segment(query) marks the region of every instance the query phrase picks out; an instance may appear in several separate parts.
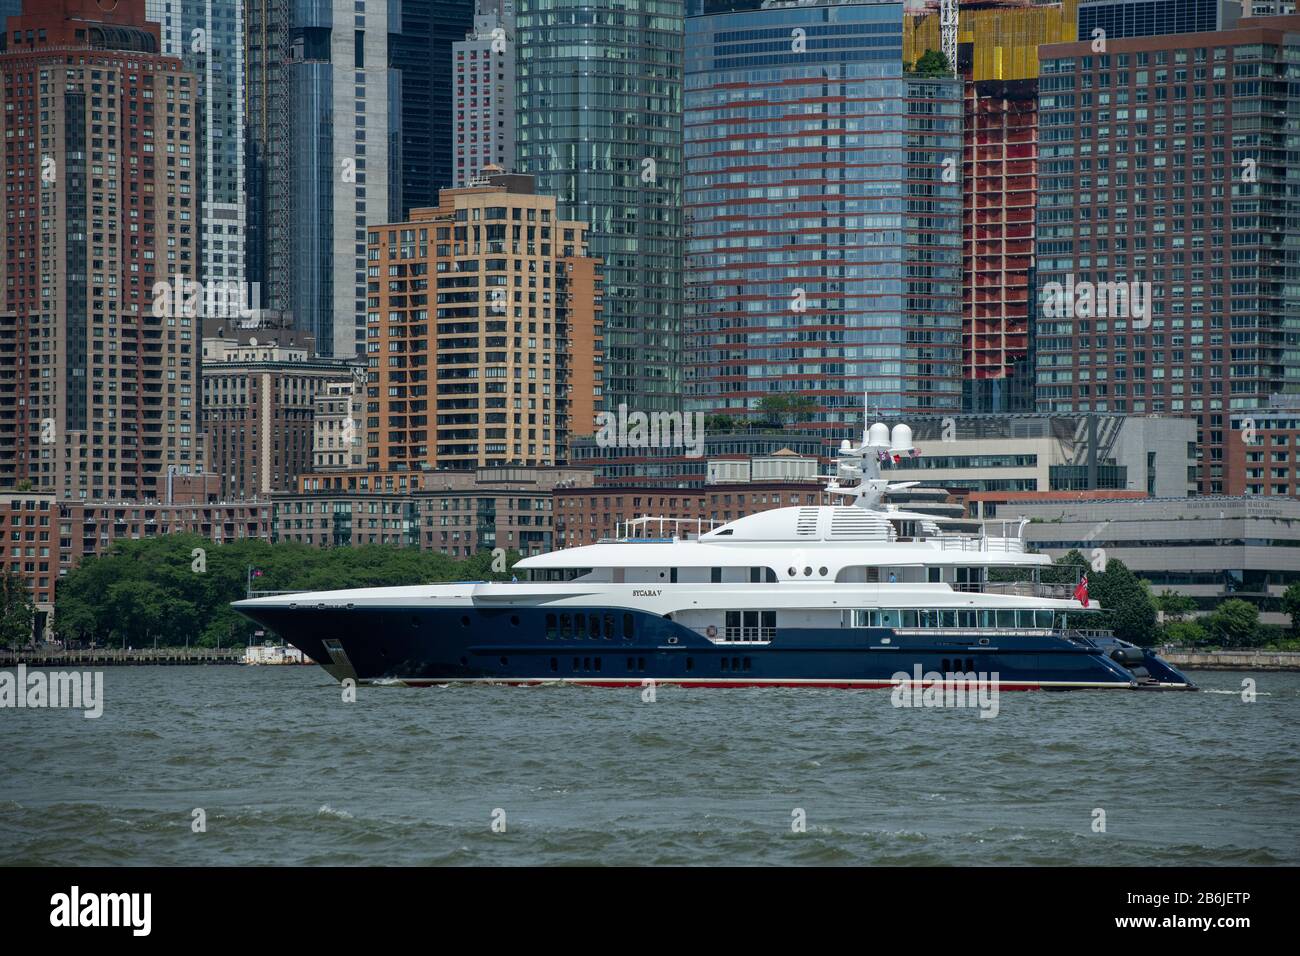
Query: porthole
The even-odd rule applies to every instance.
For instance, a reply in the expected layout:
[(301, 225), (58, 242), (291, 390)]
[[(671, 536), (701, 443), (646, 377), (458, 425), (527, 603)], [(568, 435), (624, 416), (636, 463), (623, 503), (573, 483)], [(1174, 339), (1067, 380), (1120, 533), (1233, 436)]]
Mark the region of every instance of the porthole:
[(824, 566), (819, 569), (819, 574), (822, 576), (828, 576), (828, 568)]
[(414, 615), (412, 615), (410, 619), (410, 626), (414, 628), (418, 628), (420, 624), (419, 617)]
[(809, 567), (805, 567), (804, 572), (803, 572), (805, 576), (812, 576), (812, 569), (809, 565)]
[(796, 576), (797, 572), (796, 568), (790, 567), (788, 571), (789, 576)]
[(467, 616), (461, 616), (460, 622), (462, 627), (469, 627), (470, 623), (470, 618)]
[(466, 657), (462, 656), (460, 659), (461, 666), (467, 666), (468, 662)]
[(508, 666), (508, 658), (502, 655), (499, 659), (500, 664), (503, 666)]
[(510, 619), (511, 625), (517, 627), (520, 623), (520, 619), (518, 615), (512, 615)]
[(982, 646), (986, 646), (989, 645), (989, 638), (980, 638), (978, 643)]

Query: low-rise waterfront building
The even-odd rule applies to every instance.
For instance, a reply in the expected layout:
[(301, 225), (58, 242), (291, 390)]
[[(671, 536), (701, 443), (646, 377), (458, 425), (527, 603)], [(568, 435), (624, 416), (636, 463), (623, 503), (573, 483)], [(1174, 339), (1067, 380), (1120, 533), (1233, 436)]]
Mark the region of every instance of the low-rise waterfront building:
[(1196, 492), (1196, 420), (1189, 418), (1108, 415), (994, 414), (962, 416), (931, 416), (908, 420), (919, 455), (888, 464), (887, 476), (893, 481), (922, 481), (947, 488), (986, 492), (1040, 492), (1070, 490), (1134, 491), (1157, 497), (1182, 497)]
[(1228, 598), (1243, 598), (1262, 606), (1265, 621), (1286, 623), (1286, 616), (1278, 614), (1277, 600), (1288, 585), (1300, 580), (1300, 500), (1285, 498), (1206, 496), (1189, 498), (1163, 498), (1036, 502), (1018, 501), (1001, 508), (997, 517), (1023, 516), (1032, 519), (1025, 532), (1027, 543), (1055, 557), (1077, 548), (1088, 559), (1122, 560), (1138, 577), (1149, 580), (1156, 594), (1166, 588), (1195, 598), (1205, 610)]
[(125, 539), (136, 540), (174, 533), (195, 533), (218, 545), (248, 538), (271, 540), (271, 506), (268, 500), (227, 501), (203, 500), (200, 486), (180, 488), (173, 502), (92, 502), (57, 498), (54, 494), (25, 491), (0, 491), (0, 571), (20, 575), (28, 584), (37, 611), (36, 634), (49, 637), (58, 582), (86, 558), (106, 554), (115, 543)]
[[(460, 559), (500, 547), (526, 555), (544, 553), (557, 547), (551, 495), (561, 490), (591, 485), (591, 471), (583, 468), (502, 466), (465, 471), (437, 471), (390, 474), (364, 473), (346, 476), (328, 476), (329, 482), (319, 488), (275, 496), (274, 541), (296, 541), (319, 548), (384, 544), (440, 552)], [(394, 487), (394, 481), (419, 478), (419, 487)], [(352, 485), (334, 486), (333, 482), (352, 481)]]

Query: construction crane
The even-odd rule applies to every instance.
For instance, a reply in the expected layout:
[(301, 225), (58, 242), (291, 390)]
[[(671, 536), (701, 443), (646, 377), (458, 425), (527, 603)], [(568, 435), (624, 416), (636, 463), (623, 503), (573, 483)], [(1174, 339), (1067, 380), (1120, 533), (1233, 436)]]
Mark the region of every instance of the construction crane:
[(956, 75), (958, 70), (957, 59), (959, 14), (958, 9), (958, 0), (940, 0), (940, 17), (941, 49), (954, 75)]

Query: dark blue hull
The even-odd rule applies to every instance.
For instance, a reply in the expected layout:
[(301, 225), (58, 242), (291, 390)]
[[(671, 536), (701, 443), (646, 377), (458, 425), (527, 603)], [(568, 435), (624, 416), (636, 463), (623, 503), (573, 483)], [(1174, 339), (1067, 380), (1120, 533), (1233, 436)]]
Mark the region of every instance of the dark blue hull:
[(1005, 689), (1065, 689), (1091, 687), (1195, 687), (1187, 678), (1151, 652), (1118, 643), (1092, 642), (1051, 634), (907, 634), (879, 628), (827, 629), (780, 629), (770, 643), (716, 643), (664, 617), (620, 608), (564, 608), (606, 623), (582, 636), (556, 634), (545, 620), (556, 608), (411, 607), (365, 608), (236, 606), (239, 610), (299, 648), (338, 679), (426, 684), (474, 681), (521, 683), (564, 681), (613, 686), (640, 685), (647, 681), (704, 686), (771, 686), (894, 687), (898, 673), (926, 675), (973, 672)]

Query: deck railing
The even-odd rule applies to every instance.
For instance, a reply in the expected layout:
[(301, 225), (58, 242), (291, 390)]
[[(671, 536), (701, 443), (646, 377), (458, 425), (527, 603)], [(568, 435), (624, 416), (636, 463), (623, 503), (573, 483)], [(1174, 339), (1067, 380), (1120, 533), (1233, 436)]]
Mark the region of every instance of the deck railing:
[(616, 523), (615, 541), (639, 540), (666, 541), (696, 537), (726, 523), (721, 521), (703, 518), (681, 518), (654, 516), (644, 516)]

